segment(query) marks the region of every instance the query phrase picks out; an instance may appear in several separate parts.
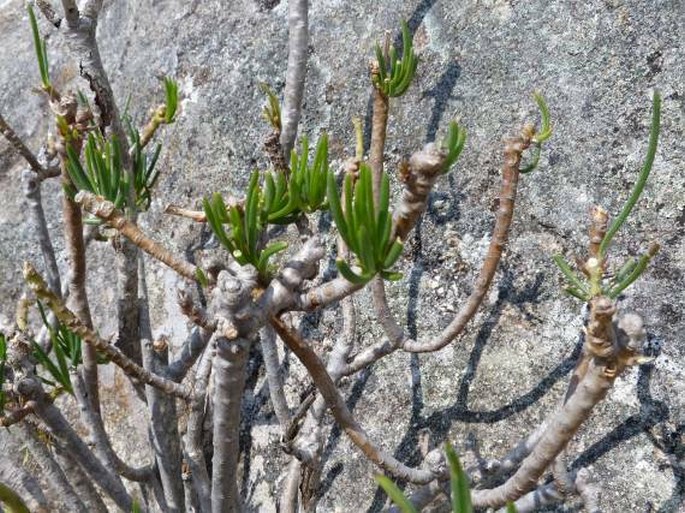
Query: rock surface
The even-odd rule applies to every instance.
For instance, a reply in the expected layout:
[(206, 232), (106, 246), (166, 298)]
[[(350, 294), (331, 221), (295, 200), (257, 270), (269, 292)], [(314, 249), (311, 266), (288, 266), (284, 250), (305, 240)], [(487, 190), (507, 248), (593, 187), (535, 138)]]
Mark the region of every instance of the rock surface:
[[(355, 2), (329, 0), (311, 3), (309, 63), (301, 132), (313, 138), (328, 131), (335, 166), (353, 152), (352, 116), (368, 119), (370, 85), (366, 69), (373, 44), (387, 28), (395, 35), (401, 19), (408, 20), (421, 61), (417, 79), (405, 97), (392, 103), (386, 156), (391, 175), (400, 159), (441, 134), (451, 119), (458, 119), (468, 130), (468, 144), (454, 172), (439, 183), (403, 264), (406, 279), (391, 287), (391, 305), (417, 337), (427, 340), (446, 324), (469, 292), (489, 239), (504, 138), (536, 114), (530, 93), (540, 90), (553, 111), (554, 132), (535, 173), (523, 177), (509, 246), (489, 297), (465, 335), (438, 353), (417, 356), (395, 354), (345, 385), (354, 413), (372, 437), (409, 464), (418, 464), (417, 439), (427, 429), (438, 444), (449, 437), (468, 461), (466, 439), (476, 440), (483, 457), (500, 457), (558, 404), (566, 386), (582, 323), (581, 304), (561, 293), (561, 278), (550, 258), (554, 253), (584, 254), (589, 208), (597, 202), (615, 214), (627, 197), (645, 156), (649, 127), (651, 90), (658, 87), (663, 97), (661, 140), (652, 175), (637, 209), (617, 239), (612, 255), (619, 262), (657, 240), (663, 248), (644, 277), (629, 289), (620, 307), (643, 314), (651, 337), (663, 347), (655, 363), (632, 370), (622, 377), (569, 448), (569, 463), (592, 470), (601, 488), (601, 510), (681, 512), (684, 491), (685, 357), (682, 334), (685, 330), (685, 47), (685, 9), (681, 0), (501, 1), (438, 2), (434, 0)], [(161, 75), (175, 76), (184, 99), (178, 123), (163, 131), (162, 173), (152, 207), (140, 222), (148, 233), (180, 254), (199, 238), (199, 228), (161, 214), (167, 202), (191, 206), (213, 191), (239, 194), (252, 170), (266, 165), (261, 143), (268, 129), (260, 118), (264, 100), (258, 86), (263, 81), (282, 92), (287, 50), (286, 1), (187, 2), (162, 0), (153, 2), (106, 2), (98, 34), (102, 57), (122, 106), (128, 96), (137, 122), (161, 100)], [(34, 151), (39, 148), (49, 127), (45, 99), (31, 91), (39, 81), (23, 0), (0, 0), (0, 110)], [(4, 140), (0, 140), (0, 318), (8, 322), (22, 290), (21, 261), (40, 262), (40, 252), (26, 219), (20, 180), (23, 163)], [(375, 470), (334, 427), (328, 440), (321, 511), (378, 511), (383, 504), (371, 477)], [(252, 510), (273, 511), (285, 470), (276, 421), (266, 404), (246, 433), (254, 444), (242, 489)], [(100, 332), (112, 333), (115, 290), (110, 248), (98, 247), (89, 256), (90, 291)], [(156, 331), (183, 341), (185, 326), (170, 299), (178, 281), (171, 272), (149, 262)], [(48, 40), (52, 76), (60, 87), (84, 87), (58, 33), (40, 19)], [(42, 191), (61, 266), (65, 266), (59, 214), (60, 186), (50, 182)], [(335, 312), (330, 312), (311, 333), (327, 347), (335, 337)], [(360, 348), (380, 335), (364, 313), (358, 340)], [(653, 441), (660, 436), (675, 456), (670, 466)], [(117, 387), (113, 377), (104, 386)]]

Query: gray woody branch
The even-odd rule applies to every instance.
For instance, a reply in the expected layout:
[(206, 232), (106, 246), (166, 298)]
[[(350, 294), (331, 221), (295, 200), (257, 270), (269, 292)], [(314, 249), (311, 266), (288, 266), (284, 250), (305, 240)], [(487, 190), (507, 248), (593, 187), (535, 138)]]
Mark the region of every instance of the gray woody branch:
[(280, 141), (285, 161), (289, 162), (290, 154), (295, 142), (301, 111), (301, 106), (304, 89), (308, 51), (308, 0), (289, 0), (288, 5), (288, 24), (289, 32), (288, 61), (286, 75), (286, 82), (284, 98), (284, 105), (282, 115), (282, 127)]
[(220, 272), (217, 285), (212, 294), (212, 308), (219, 321), (216, 342), (216, 353), (213, 365), (214, 383), (213, 400), (214, 414), (213, 437), (212, 486), (211, 500), (213, 513), (242, 510), (240, 495), (237, 483), (238, 473), (240, 413), (247, 363), (251, 346), (258, 328), (253, 322), (254, 313), (251, 294), (257, 282), (256, 270), (249, 265), (229, 271)]

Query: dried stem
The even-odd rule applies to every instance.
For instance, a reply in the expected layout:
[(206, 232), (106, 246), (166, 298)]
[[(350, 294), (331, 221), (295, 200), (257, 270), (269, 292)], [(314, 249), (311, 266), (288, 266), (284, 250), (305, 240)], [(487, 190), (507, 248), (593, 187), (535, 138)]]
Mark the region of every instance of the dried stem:
[[(317, 491), (320, 484), (320, 479), (322, 468), (321, 453), (323, 449), (323, 422), (326, 409), (326, 402), (322, 395), (316, 394), (313, 405), (308, 414), (302, 427), (300, 435), (294, 444), (296, 447), (295, 452), (309, 467), (309, 475), (307, 481), (301, 485), (303, 505), (306, 511), (315, 511), (319, 497)], [(356, 331), (356, 315), (353, 296), (348, 296), (342, 300), (342, 308), (343, 326), (342, 333), (337, 338), (326, 365), (326, 369), (336, 386), (342, 374), (347, 360), (353, 348)]]
[[(92, 322), (86, 288), (86, 248), (83, 236), (83, 227), (81, 210), (68, 194), (64, 194), (62, 204), (66, 247), (69, 255), (68, 294), (69, 303), (80, 321), (88, 328), (92, 328)], [(92, 347), (88, 346), (82, 348), (82, 373), (91, 407), (96, 413), (100, 413), (98, 381), (97, 354)], [(59, 109), (64, 107), (65, 120), (70, 124), (75, 123), (76, 102), (74, 98), (64, 97)], [(63, 186), (68, 188), (72, 186), (67, 169), (66, 149), (62, 147), (59, 155)], [(71, 144), (62, 140), (61, 144)]]
[[(152, 386), (145, 386), (145, 394), (150, 415), (150, 435), (167, 508), (170, 513), (180, 513), (185, 511), (184, 495), (181, 466), (181, 450), (177, 411), (175, 398)], [(165, 375), (168, 361), (168, 348), (165, 343), (162, 347), (153, 347), (153, 342), (145, 276), (144, 259), (142, 253), (139, 258), (139, 267), (138, 271), (139, 283), (138, 289), (140, 311), (139, 315), (142, 361), (145, 369), (153, 374)]]
[(192, 330), (189, 336), (183, 344), (176, 357), (167, 367), (166, 375), (171, 381), (179, 382), (183, 380), (187, 373), (200, 356), (202, 355), (210, 340), (213, 332), (206, 330), (197, 328)]
[(96, 350), (102, 353), (125, 372), (129, 376), (137, 379), (146, 384), (154, 386), (167, 393), (183, 399), (190, 399), (190, 393), (187, 387), (183, 386), (150, 372), (136, 364), (128, 358), (120, 351), (101, 338), (81, 321), (76, 316), (73, 312), (69, 310), (59, 298), (47, 288), (45, 281), (30, 263), (26, 262), (24, 266), (24, 275), (25, 279), (38, 298), (44, 301), (55, 314), (61, 323)]
[(282, 127), (280, 140), (285, 162), (289, 161), (290, 154), (295, 142), (301, 111), (301, 107), (304, 89), (308, 51), (309, 32), (308, 27), (308, 0), (293, 0), (288, 2), (288, 26), (289, 30), (288, 57), (284, 103), (282, 111)]
[(182, 276), (193, 281), (197, 278), (197, 267), (191, 263), (178, 259), (162, 246), (146, 236), (135, 224), (130, 221), (110, 202), (87, 191), (80, 191), (76, 196), (76, 201), (82, 205), (85, 210), (103, 220), (110, 226), (116, 229), (138, 247), (155, 258), (168, 266)]
[(164, 212), (168, 214), (173, 215), (184, 217), (192, 220), (198, 222), (205, 223), (207, 220), (206, 215), (204, 211), (198, 211), (184, 208), (178, 205), (172, 204), (168, 204), (165, 209)]
[(409, 481), (418, 484), (425, 484), (440, 476), (430, 469), (416, 469), (408, 467), (376, 446), (353, 417), (345, 402), (323, 364), (315, 353), (298, 335), (287, 328), (280, 319), (272, 316), (270, 321), (281, 338), (306, 367), (317, 388), (325, 399), (335, 419), (355, 445), (374, 463), (398, 479)]

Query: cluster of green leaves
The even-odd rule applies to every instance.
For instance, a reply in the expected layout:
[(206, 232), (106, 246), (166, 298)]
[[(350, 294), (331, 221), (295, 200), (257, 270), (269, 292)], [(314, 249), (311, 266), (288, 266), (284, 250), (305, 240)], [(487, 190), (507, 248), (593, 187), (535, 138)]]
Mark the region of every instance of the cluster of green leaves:
[(398, 58), (396, 49), (391, 45), (387, 56), (377, 43), (375, 49), (378, 71), (371, 76), (375, 87), (386, 97), (398, 97), (404, 94), (408, 88), (415, 74), (418, 63), (418, 58), (413, 50), (412, 39), (407, 23), (403, 21), (401, 27), (403, 48), (402, 51), (402, 57)]
[(145, 211), (149, 209), (152, 198), (152, 190), (158, 179), (160, 174), (160, 169), (156, 169), (156, 165), (162, 148), (161, 144), (156, 144), (154, 150), (150, 153), (145, 151), (141, 144), (139, 132), (128, 121), (127, 129), (132, 152), (132, 164), (134, 172), (136, 199), (136, 205), (138, 209)]
[[(445, 447), (445, 451), (450, 471), (450, 489), (452, 513), (472, 513), (473, 509), (471, 501), (470, 490), (468, 478), (451, 444), (446, 443)], [(417, 513), (417, 510), (396, 484), (386, 476), (378, 475), (375, 479), (389, 497), (400, 509), (404, 513)], [(511, 503), (507, 503), (507, 513), (516, 513), (516, 507)]]
[(42, 86), (44, 90), (49, 92), (52, 88), (49, 75), (49, 66), (45, 39), (41, 38), (36, 19), (31, 3), (27, 3), (27, 9), (32, 32), (34, 45), (40, 72)]
[[(121, 147), (115, 135), (105, 138), (96, 126), (92, 126), (85, 140), (83, 156), (85, 167), (81, 162), (81, 158), (71, 145), (67, 145), (67, 171), (75, 188), (68, 191), (72, 196), (79, 190), (87, 190), (112, 202), (118, 209), (128, 206), (130, 182), (124, 168)], [(152, 190), (160, 175), (160, 171), (156, 166), (161, 150), (161, 144), (157, 144), (152, 152), (147, 152), (143, 146), (139, 131), (133, 126), (126, 112), (123, 117), (126, 125), (131, 151), (131, 164), (133, 168), (136, 208), (144, 211), (148, 209), (152, 200)], [(178, 84), (170, 79), (165, 77), (166, 104), (164, 110), (164, 118), (157, 119), (157, 123), (172, 123), (177, 112), (178, 100)], [(89, 217), (85, 222), (97, 224), (101, 221), (94, 217)], [(61, 128), (63, 135), (70, 134), (69, 128), (65, 126)], [(81, 101), (88, 108), (87, 100), (80, 94)]]
[(241, 265), (252, 264), (263, 279), (268, 277), (269, 258), (288, 247), (283, 241), (264, 246), (265, 231), (269, 224), (288, 224), (296, 221), (297, 217), (303, 214), (326, 208), (326, 185), (330, 173), (328, 163), (328, 137), (324, 134), (318, 142), (313, 162), (308, 160), (309, 144), (306, 136), (302, 140), (300, 153), (293, 151), (291, 155), (291, 171), (288, 177), (283, 172), (265, 173), (264, 183), (260, 185), (260, 175), (257, 170), (252, 174), (244, 204), (226, 205), (221, 195), (217, 193), (203, 200), (203, 206), (209, 225), (219, 241)]
[[(46, 371), (49, 377), (39, 377), (43, 382), (59, 390), (73, 394), (73, 388), (69, 371), (78, 367), (82, 362), (82, 338), (60, 323), (53, 326), (48, 320), (44, 307), (38, 302), (38, 308), (44, 325), (47, 329), (50, 337), (50, 348), (46, 350), (36, 342), (32, 340), (33, 356), (41, 367)], [(98, 364), (108, 363), (108, 359), (102, 355), (98, 354)]]
[[(284, 242), (277, 242), (263, 247), (263, 239), (267, 225), (269, 213), (264, 204), (264, 194), (259, 182), (259, 172), (255, 171), (252, 175), (249, 183), (247, 196), (243, 205), (237, 204), (227, 206), (219, 193), (215, 193), (212, 197), (203, 199), (203, 206), (209, 225), (221, 244), (228, 250), (236, 261), (241, 265), (251, 264), (255, 267), (262, 279), (268, 275), (268, 266), (269, 258), (287, 247)], [(229, 225), (229, 231), (225, 229), (224, 225)]]
[[(128, 198), (129, 183), (122, 164), (121, 147), (115, 135), (105, 139), (98, 129), (94, 128), (88, 134), (84, 147), (84, 153), (85, 169), (83, 166), (79, 155), (71, 145), (67, 145), (67, 170), (72, 183), (76, 189), (88, 191), (103, 197), (113, 203), (118, 208), (123, 208)], [(72, 189), (67, 192), (74, 195), (76, 191)], [(96, 218), (88, 221), (97, 222)]]
[(660, 128), (660, 115), (661, 99), (659, 93), (655, 91), (653, 97), (652, 115), (647, 155), (638, 179), (620, 213), (612, 223), (600, 243), (597, 268), (600, 273), (583, 277), (573, 271), (570, 265), (562, 255), (556, 255), (552, 257), (567, 281), (566, 292), (583, 301), (588, 301), (593, 297), (601, 295), (616, 299), (622, 292), (639, 278), (659, 249), (658, 245), (652, 245), (646, 253), (637, 258), (631, 257), (612, 275), (604, 275), (603, 271), (608, 249), (615, 235), (628, 218), (644, 189), (648, 177), (651, 171), (657, 148)]
[(287, 224), (293, 222), (300, 213), (310, 213), (327, 208), (326, 199), (326, 190), (329, 173), (328, 156), (328, 136), (324, 133), (318, 142), (313, 162), (308, 162), (309, 144), (307, 136), (302, 137), (300, 154), (293, 150), (291, 154), (290, 169), (290, 175), (287, 179), (282, 172), (267, 173), (265, 177), (265, 208), (269, 213), (269, 222), (275, 224)]
[(5, 369), (7, 354), (7, 342), (6, 337), (4, 333), (0, 332), (0, 414), (4, 409), (6, 399), (3, 390), (3, 386), (5, 378)]
[[(56, 388), (60, 387), (63, 390), (73, 395), (73, 388), (69, 371), (70, 368), (76, 368), (81, 361), (81, 355), (82, 339), (59, 323), (55, 328), (48, 321), (43, 307), (39, 301), (38, 306), (44, 324), (48, 330), (52, 346), (46, 351), (37, 341), (32, 341), (33, 355), (36, 360), (44, 369), (50, 375), (51, 379), (41, 376), (40, 379), (45, 383)], [(51, 353), (55, 356), (55, 361), (50, 357)]]
[(392, 216), (388, 209), (389, 203), (389, 180), (387, 174), (383, 174), (378, 205), (373, 204), (372, 172), (369, 166), (361, 164), (355, 185), (351, 173), (345, 176), (343, 186), (344, 210), (341, 204), (341, 199), (334, 176), (330, 174), (328, 180), (328, 195), (331, 213), (340, 234), (350, 250), (357, 256), (362, 274), (355, 273), (343, 258), (338, 258), (336, 262), (339, 272), (349, 281), (360, 284), (366, 283), (378, 273), (385, 279), (396, 280), (401, 279), (401, 273), (389, 271), (401, 254), (404, 245), (396, 238), (391, 239), (392, 229)]

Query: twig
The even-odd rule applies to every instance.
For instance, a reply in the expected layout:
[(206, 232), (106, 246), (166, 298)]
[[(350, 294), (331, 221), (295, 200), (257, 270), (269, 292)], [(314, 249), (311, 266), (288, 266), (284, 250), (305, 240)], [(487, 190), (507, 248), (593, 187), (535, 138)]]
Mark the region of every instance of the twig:
[(75, 460), (75, 455), (62, 448), (60, 443), (54, 443), (52, 447), (56, 455), (58, 462), (64, 471), (65, 476), (67, 477), (75, 490), (79, 495), (86, 507), (88, 513), (109, 513), (108, 509), (100, 495), (96, 489), (93, 482)]
[(293, 456), (289, 465), (280, 501), (279, 510), (282, 513), (298, 513), (298, 496), (299, 486), (302, 469), (302, 462)]
[[(69, 271), (68, 275), (69, 301), (73, 308), (76, 315), (88, 328), (93, 328), (85, 282), (86, 278), (86, 247), (84, 242), (82, 216), (80, 208), (71, 198), (69, 194), (63, 194), (62, 209), (64, 224), (65, 241), (69, 257)], [(98, 380), (97, 356), (93, 348), (87, 346), (82, 349), (82, 373), (88, 392), (88, 396), (92, 409), (99, 414), (100, 410)], [(76, 124), (77, 106), (76, 98), (70, 94), (65, 94), (58, 103), (52, 102), (51, 107), (56, 115), (61, 116), (66, 124), (70, 126)], [(59, 140), (59, 157), (63, 187), (68, 188), (73, 186), (67, 170), (67, 164), (66, 145), (71, 145), (76, 152), (80, 153), (80, 141), (68, 141), (62, 136)]]
[(117, 476), (108, 471), (105, 467), (92, 453), (83, 441), (64, 418), (59, 410), (47, 400), (46, 395), (37, 379), (33, 376), (25, 376), (17, 385), (18, 391), (35, 402), (35, 414), (45, 423), (57, 440), (63, 444), (63, 448), (72, 454), (94, 482), (98, 483), (117, 505), (121, 509), (126, 512), (132, 511), (132, 499)]
[[(434, 143), (429, 143), (419, 151), (412, 154), (406, 167), (400, 167), (400, 179), (403, 183), (404, 187), (401, 200), (395, 210), (393, 218), (394, 226), (394, 235), (405, 241), (420, 216), (426, 209), (430, 193), (435, 183), (444, 170), (447, 154)], [(508, 152), (505, 148), (505, 157)]]
[(35, 412), (36, 403), (32, 401), (28, 401), (22, 406), (18, 408), (11, 410), (6, 411), (4, 415), (0, 416), (0, 427), (8, 427), (20, 422), (26, 417), (30, 414)]
[(389, 99), (378, 88), (373, 87), (373, 104), (372, 127), (370, 148), (369, 161), (373, 174), (373, 192), (374, 204), (378, 206), (380, 195), (380, 191), (383, 172), (384, 156), (384, 150), (387, 130), (387, 126), (389, 105)]
[[(326, 408), (326, 402), (322, 395), (316, 393), (314, 403), (306, 418), (299, 437), (292, 446), (296, 447), (295, 453), (308, 465), (310, 473), (306, 483), (301, 484), (303, 508), (307, 511), (315, 511), (318, 498), (317, 490), (319, 486), (322, 467), (321, 454), (323, 447), (323, 421)], [(326, 365), (326, 370), (329, 374), (332, 381), (337, 385), (344, 370), (346, 362), (353, 348), (356, 332), (356, 315), (353, 296), (348, 296), (342, 300), (342, 308), (343, 326), (342, 333), (337, 338)], [(341, 254), (345, 247), (340, 246)]]
[(128, 358), (120, 351), (101, 338), (81, 321), (64, 304), (57, 296), (48, 289), (44, 280), (31, 264), (27, 262), (24, 265), (24, 277), (30, 287), (39, 298), (44, 300), (57, 317), (61, 323), (96, 350), (101, 352), (128, 375), (137, 379), (146, 384), (154, 386), (167, 393), (183, 399), (190, 399), (190, 393), (188, 388), (150, 372), (136, 364)]
[(75, 200), (83, 206), (85, 210), (103, 220), (110, 226), (116, 229), (138, 247), (155, 258), (168, 266), (182, 276), (193, 281), (197, 279), (197, 267), (190, 263), (179, 259), (174, 256), (165, 248), (148, 237), (133, 223), (129, 220), (110, 202), (87, 191), (80, 191), (76, 196)]
[(281, 320), (272, 316), (270, 321), (281, 338), (306, 367), (316, 386), (325, 399), (335, 419), (355, 445), (374, 463), (398, 479), (409, 481), (418, 484), (425, 484), (440, 476), (431, 469), (416, 469), (408, 467), (380, 449), (374, 444), (353, 417), (340, 393), (318, 357), (297, 334), (289, 330)]
[[(449, 497), (449, 482), (446, 478), (442, 480), (435, 480), (421, 487), (412, 493), (408, 498), (409, 502), (414, 506), (417, 511), (422, 511), (423, 508), (427, 506), (441, 494), (444, 494)], [(388, 510), (388, 513), (402, 513), (402, 511), (396, 504)]]
[[(538, 510), (542, 507), (565, 501), (564, 495), (557, 490), (554, 483), (543, 484), (539, 486), (534, 490), (527, 493), (514, 502), (517, 513), (531, 513)], [(504, 508), (497, 510), (497, 513), (505, 513), (506, 510)]]
[(162, 104), (156, 108), (150, 120), (147, 124), (143, 129), (140, 139), (140, 149), (145, 148), (152, 138), (159, 127), (164, 121), (166, 109), (166, 105)]
[(139, 469), (131, 467), (125, 463), (117, 456), (112, 447), (104, 426), (101, 416), (96, 414), (92, 409), (87, 397), (87, 392), (83, 380), (76, 372), (72, 372), (71, 380), (73, 385), (74, 392), (81, 412), (81, 418), (90, 431), (90, 434), (95, 445), (96, 454), (107, 467), (115, 469), (118, 474), (130, 480), (138, 482), (148, 480), (152, 475), (154, 469), (150, 466)]
[(78, 29), (79, 25), (79, 12), (76, 0), (62, 0), (62, 3), (68, 27), (73, 30)]
[(214, 354), (213, 350), (204, 353), (198, 365), (194, 387), (194, 397), (191, 402), (191, 408), (185, 438), (185, 456), (190, 468), (193, 486), (200, 504), (200, 513), (211, 513), (211, 485), (208, 473), (202, 445), (203, 424), (207, 399), (207, 392)]
[(314, 236), (307, 240), (297, 254), (284, 265), (281, 272), (272, 281), (259, 300), (259, 311), (266, 317), (270, 313), (275, 313), (300, 306), (301, 309), (306, 309), (307, 295), (303, 298), (297, 296), (296, 291), (298, 291), (305, 280), (313, 279), (318, 272), (319, 261), (324, 257), (324, 249), (318, 237)]
[(354, 284), (341, 277), (334, 279), (297, 296), (294, 307), (296, 309), (308, 311), (324, 307), (342, 299), (362, 289), (364, 284)]
[(194, 221), (203, 223), (207, 221), (205, 212), (187, 209), (178, 205), (170, 204), (165, 207), (164, 213), (183, 217), (191, 219)]
[(19, 137), (9, 124), (8, 124), (0, 113), (0, 132), (15, 149), (26, 161), (39, 178), (39, 180), (43, 180), (49, 175), (56, 176), (51, 172), (50, 172), (39, 163), (37, 159)]
[(271, 401), (276, 416), (282, 429), (285, 430), (286, 426), (290, 423), (291, 413), (285, 396), (283, 382), (280, 371), (280, 365), (276, 340), (276, 334), (271, 326), (267, 323), (260, 331), (260, 344), (262, 352)]
[(197, 328), (192, 330), (190, 334), (178, 352), (174, 360), (168, 365), (166, 373), (167, 377), (172, 381), (179, 382), (183, 380), (189, 370), (201, 355), (202, 355), (210, 340), (213, 332), (206, 330)]
[(301, 111), (301, 106), (304, 88), (308, 51), (308, 40), (309, 36), (308, 23), (308, 0), (293, 0), (288, 3), (288, 26), (289, 30), (288, 57), (284, 98), (284, 104), (282, 112), (282, 127), (280, 139), (284, 157), (287, 163), (296, 138)]
[(210, 333), (216, 330), (216, 321), (210, 318), (207, 313), (203, 308), (197, 306), (193, 301), (192, 296), (187, 290), (179, 289), (177, 295), (178, 303), (182, 313), (192, 321), (197, 326)]
[(51, 240), (42, 204), (41, 191), (41, 183), (36, 172), (27, 169), (22, 174), (23, 189), (29, 208), (29, 218), (37, 235), (46, 270), (48, 284), (53, 292), (61, 297), (61, 282), (53, 246)]

